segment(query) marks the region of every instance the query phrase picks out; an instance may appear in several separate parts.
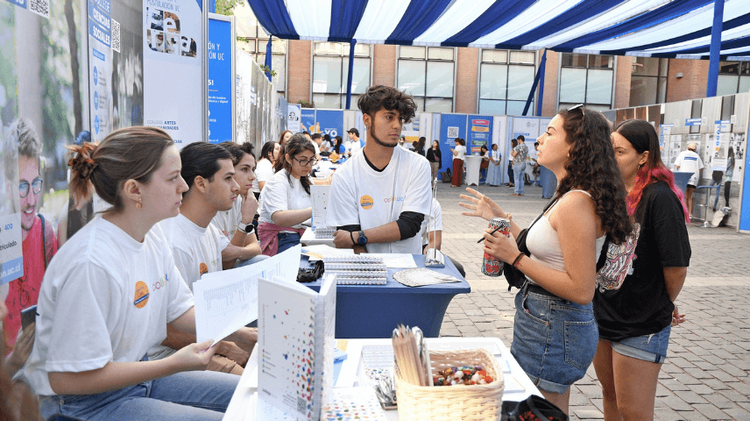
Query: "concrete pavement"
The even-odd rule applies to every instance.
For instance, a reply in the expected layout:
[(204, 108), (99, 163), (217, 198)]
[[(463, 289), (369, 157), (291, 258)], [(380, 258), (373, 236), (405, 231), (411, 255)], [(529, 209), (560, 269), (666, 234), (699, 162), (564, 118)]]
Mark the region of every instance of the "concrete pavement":
[[(750, 420), (750, 324), (747, 309), (750, 304), (750, 235), (736, 233), (734, 228), (701, 228), (692, 225), (688, 228), (692, 250), (692, 256), (686, 282), (677, 303), (681, 311), (687, 314), (687, 322), (672, 330), (667, 361), (660, 372), (656, 403), (655, 418), (661, 420)], [(486, 336), (499, 337), (509, 346), (511, 342), (514, 311), (513, 298), (516, 290), (508, 293), (506, 279), (485, 277), (481, 272), (482, 250), (477, 241), (487, 224), (483, 219), (462, 216), (458, 196), (463, 190), (449, 188), (449, 184), (440, 183), (438, 197), (442, 207), (443, 229), (443, 252), (462, 263), (466, 270), (466, 278), (472, 287), (472, 293), (458, 296), (451, 302), (441, 328), (441, 336)], [(526, 227), (548, 201), (541, 198), (541, 188), (526, 186), (525, 197), (512, 197), (512, 188), (481, 186), (476, 189), (489, 196), (508, 212), (512, 213), (515, 222)], [(571, 388), (571, 419), (603, 419), (601, 390), (592, 365), (585, 377)]]

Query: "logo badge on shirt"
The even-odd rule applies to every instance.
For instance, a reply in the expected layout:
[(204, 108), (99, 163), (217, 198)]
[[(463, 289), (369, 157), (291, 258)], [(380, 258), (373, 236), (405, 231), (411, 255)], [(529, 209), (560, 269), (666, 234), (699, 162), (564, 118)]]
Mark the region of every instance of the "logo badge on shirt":
[(149, 291), (148, 287), (146, 283), (142, 281), (138, 281), (135, 286), (134, 305), (138, 308), (143, 308), (147, 304), (149, 297)]
[(199, 266), (199, 275), (201, 276), (206, 273), (208, 272), (208, 266), (204, 263), (200, 263)]
[(367, 210), (373, 207), (374, 201), (372, 197), (368, 195), (362, 195), (360, 199), (360, 205), (362, 208)]

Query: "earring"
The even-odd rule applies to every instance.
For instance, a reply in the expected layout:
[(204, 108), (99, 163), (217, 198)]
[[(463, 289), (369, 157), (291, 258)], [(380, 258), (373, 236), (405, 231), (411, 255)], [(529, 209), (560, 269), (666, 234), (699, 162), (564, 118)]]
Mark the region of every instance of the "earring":
[(136, 204), (136, 208), (138, 209), (142, 209), (142, 203), (140, 198)]

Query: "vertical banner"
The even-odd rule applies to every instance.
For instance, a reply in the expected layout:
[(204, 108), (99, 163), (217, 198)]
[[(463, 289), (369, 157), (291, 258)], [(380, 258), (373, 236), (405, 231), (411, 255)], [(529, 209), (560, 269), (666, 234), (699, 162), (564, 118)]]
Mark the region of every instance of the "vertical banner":
[(488, 150), (491, 146), (492, 142), (492, 123), (493, 117), (489, 116), (469, 115), (469, 126), (467, 144), (467, 150), (472, 153), (480, 151), (482, 145), (487, 146)]
[(318, 129), (321, 134), (328, 134), (333, 139), (337, 136), (341, 136), (346, 141), (348, 140), (343, 135), (344, 131), (343, 124), (343, 110), (316, 110), (316, 120)]
[(466, 139), (467, 114), (442, 114), (440, 120), (440, 145), (442, 157), (442, 168), (452, 168), (453, 157), (452, 150), (455, 146), (455, 139), (458, 138)]
[(235, 84), (234, 67), (234, 25), (233, 18), (209, 13), (208, 31), (208, 142), (217, 143), (234, 140), (234, 100)]
[(302, 108), (301, 112), (300, 131), (307, 131), (312, 134), (320, 132), (318, 125), (316, 123), (315, 109), (307, 108)]
[(660, 152), (662, 161), (665, 165), (669, 165), (670, 159), (670, 148), (671, 130), (674, 124), (659, 124), (659, 138)]
[(99, 142), (114, 129), (110, 111), (110, 98), (108, 94), (111, 82), (110, 75), (112, 75), (112, 41), (111, 30), (112, 26), (111, 11), (111, 4), (109, 0), (88, 0), (88, 9), (89, 60), (91, 64), (89, 71), (90, 88), (89, 93), (91, 132), (91, 137), (93, 141)]
[(731, 120), (717, 120), (715, 123), (715, 134), (713, 143), (710, 150), (711, 166), (712, 171), (720, 171), (724, 172), (726, 170), (728, 151), (729, 142), (731, 135), (730, 130), (731, 124)]
[(276, 118), (277, 124), (277, 136), (280, 136), (281, 132), (287, 130), (288, 124), (287, 117), (288, 119), (288, 104), (287, 100), (276, 92), (274, 94), (278, 97)]
[(433, 138), (432, 123), (432, 113), (421, 113), (418, 117), (420, 122), (419, 127), (419, 137), (426, 137), (426, 148), (431, 147)]
[(288, 104), (287, 125), (287, 129), (293, 132), (293, 133), (297, 133), (301, 131), (301, 106), (298, 104)]
[(204, 128), (206, 123), (203, 111), (203, 90), (206, 84), (202, 70), (203, 53), (199, 46), (203, 45), (202, 33), (203, 27), (202, 0), (144, 0), (143, 7), (144, 93), (144, 108), (145, 124), (162, 128), (168, 132), (179, 148), (196, 141), (203, 141)]
[(15, 143), (3, 142), (0, 148), (0, 161), (3, 165), (3, 171), (0, 171), (0, 285), (7, 283), (24, 275), (21, 220), (21, 213), (18, 188), (19, 184), (18, 163), (18, 151)]
[(508, 116), (493, 116), (492, 135), (492, 143), (498, 145), (498, 149), (501, 153), (501, 183), (507, 183), (507, 172), (506, 170), (509, 157), (504, 152), (506, 149), (507, 138)]
[(253, 143), (257, 150), (260, 145), (255, 143), (254, 127), (253, 122), (254, 117), (256, 96), (252, 83), (253, 79), (254, 60), (250, 54), (240, 49), (234, 57), (237, 61), (236, 70), (236, 132), (235, 141), (238, 143)]

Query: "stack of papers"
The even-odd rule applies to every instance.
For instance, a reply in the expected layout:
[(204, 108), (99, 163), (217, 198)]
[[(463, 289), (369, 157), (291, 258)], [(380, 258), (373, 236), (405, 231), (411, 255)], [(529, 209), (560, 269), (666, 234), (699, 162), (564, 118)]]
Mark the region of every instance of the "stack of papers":
[(412, 269), (406, 269), (394, 273), (393, 278), (404, 285), (411, 287), (415, 287), (445, 283), (453, 283), (460, 282), (460, 280), (450, 275), (443, 274), (426, 268), (416, 268)]

